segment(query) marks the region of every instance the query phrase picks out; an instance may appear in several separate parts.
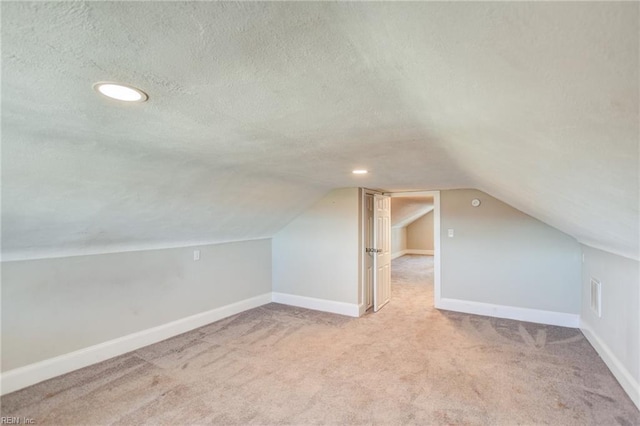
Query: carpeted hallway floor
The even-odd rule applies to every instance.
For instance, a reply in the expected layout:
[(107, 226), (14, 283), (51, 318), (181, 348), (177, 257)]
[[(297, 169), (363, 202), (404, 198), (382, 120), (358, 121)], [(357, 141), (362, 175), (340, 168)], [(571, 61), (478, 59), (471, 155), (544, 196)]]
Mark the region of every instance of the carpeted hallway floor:
[(432, 257), (410, 255), (393, 261), (393, 293), (391, 302), (378, 313), (356, 319), (274, 304), (254, 309), (157, 344), (2, 397), (2, 416), (27, 416), (41, 424), (317, 424), (470, 424), (639, 425), (640, 414), (579, 330), (439, 311), (432, 308)]

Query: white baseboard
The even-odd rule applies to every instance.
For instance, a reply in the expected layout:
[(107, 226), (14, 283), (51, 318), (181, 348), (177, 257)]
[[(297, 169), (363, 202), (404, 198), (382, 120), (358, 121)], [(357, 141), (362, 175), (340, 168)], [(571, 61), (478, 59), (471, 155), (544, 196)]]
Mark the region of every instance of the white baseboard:
[(392, 260), (402, 256), (406, 254), (407, 254), (407, 250), (401, 250), (403, 251), (396, 252), (391, 254), (391, 258)]
[(543, 324), (561, 326), (574, 328), (578, 328), (580, 324), (580, 318), (578, 314), (573, 314), (516, 307), (483, 303), (479, 302), (445, 298), (441, 298), (436, 304), (435, 308), (446, 310), (493, 317), (510, 319)]
[(583, 320), (580, 325), (581, 331), (603, 360), (609, 369), (633, 402), (640, 410), (640, 384), (631, 374), (615, 355), (611, 349), (606, 345)]
[(406, 249), (406, 254), (428, 255), (434, 255), (434, 250), (430, 250), (414, 249)]
[(358, 304), (352, 304), (348, 303), (315, 298), (284, 293), (272, 292), (272, 301), (278, 303), (305, 308), (315, 310), (339, 314), (354, 317), (360, 317), (360, 308)]
[(396, 259), (405, 255), (406, 254), (425, 254), (429, 256), (433, 256), (435, 252), (432, 250), (425, 250), (411, 249), (408, 249), (404, 250), (398, 251), (394, 253), (391, 253), (391, 260)]
[(391, 254), (391, 258), (392, 260), (405, 255), (408, 254), (429, 255), (434, 255), (434, 250), (427, 250), (411, 249), (408, 249), (400, 251)]
[(364, 303), (359, 305), (358, 306), (358, 315), (359, 317), (363, 316), (366, 312), (366, 307)]
[(0, 394), (6, 394), (40, 382), (132, 351), (151, 344), (156, 343), (222, 319), (271, 302), (271, 292), (207, 311), (105, 342), (52, 358), (4, 372), (0, 376)]

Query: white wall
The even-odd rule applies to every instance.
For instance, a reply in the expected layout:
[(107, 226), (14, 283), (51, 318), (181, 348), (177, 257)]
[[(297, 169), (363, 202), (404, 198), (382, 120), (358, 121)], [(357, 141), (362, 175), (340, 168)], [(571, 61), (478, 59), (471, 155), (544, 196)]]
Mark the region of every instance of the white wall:
[[(640, 409), (640, 262), (583, 245), (584, 261), (582, 265), (582, 283), (581, 328), (586, 336), (604, 360), (635, 403)], [(590, 281), (592, 277), (601, 282), (601, 318), (590, 309)]]
[[(24, 261), (3, 262), (2, 269), (2, 372), (81, 349), (226, 305), (271, 292), (271, 240), (265, 239), (242, 242), (186, 248), (157, 250)], [(193, 261), (193, 249), (201, 250), (200, 261)]]
[(407, 226), (407, 249), (412, 250), (434, 250), (434, 213), (431, 211), (413, 222)]
[(360, 192), (358, 188), (346, 188), (331, 191), (281, 230), (272, 238), (273, 256), (273, 292), (301, 297), (284, 300), (286, 303), (299, 304), (306, 298), (348, 304), (357, 308), (359, 282)]
[(392, 256), (401, 255), (407, 248), (407, 227), (396, 227), (391, 229), (391, 246)]
[[(478, 190), (465, 189), (441, 191), (441, 249), (442, 255), (441, 296), (445, 298), (525, 309), (574, 314), (577, 327), (581, 296), (580, 279), (580, 247), (575, 239), (533, 218)], [(476, 208), (470, 206), (473, 198), (481, 199), (482, 204)], [(446, 232), (450, 228), (454, 230), (454, 238), (449, 238)], [(500, 316), (495, 309), (482, 313)], [(539, 322), (547, 321), (543, 317)], [(532, 321), (536, 318), (525, 318)]]

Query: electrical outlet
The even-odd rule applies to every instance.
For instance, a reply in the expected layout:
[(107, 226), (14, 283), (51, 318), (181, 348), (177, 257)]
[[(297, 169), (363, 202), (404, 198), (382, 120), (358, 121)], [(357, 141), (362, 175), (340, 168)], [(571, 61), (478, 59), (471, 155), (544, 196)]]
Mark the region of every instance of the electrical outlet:
[(200, 260), (200, 250), (194, 250), (193, 254), (193, 258), (195, 262), (196, 261)]

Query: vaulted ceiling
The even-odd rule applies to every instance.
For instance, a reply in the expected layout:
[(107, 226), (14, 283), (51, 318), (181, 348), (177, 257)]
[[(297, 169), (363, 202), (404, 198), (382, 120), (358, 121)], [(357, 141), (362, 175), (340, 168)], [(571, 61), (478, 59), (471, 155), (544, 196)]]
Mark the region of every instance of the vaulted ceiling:
[[(475, 187), (595, 247), (638, 258), (639, 148), (639, 3), (581, 2), (373, 3), (81, 2), (2, 2), (2, 246), (4, 259), (101, 252), (270, 237), (306, 207), (331, 188), (357, 186), (393, 190)], [(91, 84), (103, 80), (125, 82), (142, 88), (151, 96), (147, 103), (126, 106), (97, 96)], [(353, 176), (350, 171), (357, 167), (371, 170), (367, 176)]]

